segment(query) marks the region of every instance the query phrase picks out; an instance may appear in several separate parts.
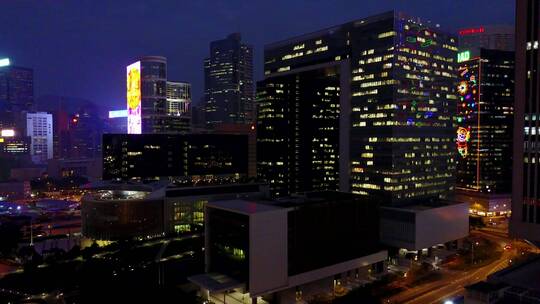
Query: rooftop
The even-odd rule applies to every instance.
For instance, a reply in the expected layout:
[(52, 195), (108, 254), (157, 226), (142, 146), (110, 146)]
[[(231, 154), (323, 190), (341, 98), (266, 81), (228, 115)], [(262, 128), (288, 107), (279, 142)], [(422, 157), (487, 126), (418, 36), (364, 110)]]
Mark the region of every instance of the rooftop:
[(271, 212), (281, 210), (288, 210), (282, 207), (273, 205), (272, 202), (262, 201), (235, 200), (224, 200), (222, 201), (210, 202), (206, 205), (209, 207), (230, 211), (247, 215), (255, 214), (260, 213)]
[(539, 278), (540, 268), (540, 255), (527, 261), (505, 269), (493, 274), (489, 279), (494, 281), (507, 283), (513, 287), (517, 287), (526, 289), (529, 291), (535, 291), (540, 292), (540, 282)]

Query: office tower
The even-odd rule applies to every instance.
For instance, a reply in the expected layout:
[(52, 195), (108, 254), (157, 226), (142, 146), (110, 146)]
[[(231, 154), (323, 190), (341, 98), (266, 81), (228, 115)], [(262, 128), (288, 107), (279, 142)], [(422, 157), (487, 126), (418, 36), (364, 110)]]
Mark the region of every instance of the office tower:
[(485, 49), (481, 48), (478, 56), (459, 63), (459, 80), (457, 88), (459, 99), (457, 103), (456, 122), (456, 149), (459, 154), (457, 158), (456, 189), (456, 199), (470, 204), (471, 213), (483, 216), (504, 215), (510, 211), (511, 199), (511, 179), (512, 165), (510, 160), (512, 156), (513, 116), (514, 94), (514, 52)]
[(540, 117), (538, 113), (540, 106), (540, 89), (539, 85), (540, 73), (538, 61), (539, 57), (540, 0), (516, 0), (516, 78), (514, 115), (514, 140), (512, 210), (512, 217), (510, 225), (510, 234), (515, 237), (523, 238), (533, 241), (540, 241), (540, 208), (538, 204), (539, 194), (539, 170), (538, 165), (540, 160), (538, 156), (539, 143), (538, 136), (538, 121)]
[(242, 42), (240, 33), (230, 34), (227, 38), (220, 40), (211, 42), (210, 47), (210, 57), (205, 59), (204, 63), (205, 81), (205, 102), (206, 122), (209, 126), (218, 123), (252, 123), (254, 118), (253, 98), (254, 100), (253, 75), (253, 51), (252, 47)]
[(53, 159), (53, 125), (52, 114), (41, 112), (34, 113), (27, 113), (26, 126), (26, 133), (30, 138), (30, 152), (32, 160), (35, 163), (43, 164), (49, 159)]
[[(276, 166), (273, 156), (261, 153), (262, 146), (267, 150), (278, 151), (284, 145), (298, 145), (288, 132), (298, 132), (300, 137), (309, 132), (330, 138), (328, 142), (322, 143), (321, 152), (329, 159), (339, 153), (339, 189), (364, 195), (377, 194), (385, 197), (385, 203), (397, 204), (413, 198), (442, 197), (453, 188), (455, 164), (455, 137), (452, 122), (457, 97), (453, 90), (456, 80), (457, 37), (445, 33), (436, 26), (402, 14), (392, 11), (271, 44), (265, 46), (265, 78), (261, 88), (269, 87), (268, 92), (261, 91), (259, 101), (261, 120), (258, 124), (258, 131), (261, 135), (258, 141), (260, 177), (270, 183), (271, 188), (287, 183), (291, 178), (276, 170), (264, 171), (265, 162)], [(308, 69), (320, 68), (323, 64), (335, 64), (340, 69), (339, 84), (340, 105), (339, 113), (339, 135), (330, 140), (331, 129), (326, 129), (326, 134), (316, 129), (295, 129), (301, 113), (280, 113), (282, 96), (296, 94), (269, 85), (280, 76), (294, 75)], [(322, 113), (338, 113), (335, 109), (321, 105), (323, 99), (301, 99), (299, 95), (297, 101), (288, 96), (282, 104), (320, 104)], [(291, 120), (283, 120), (284, 127), (275, 130), (272, 137), (263, 136), (267, 126), (271, 128), (281, 117), (267, 117), (274, 111), (276, 115), (290, 115)], [(330, 100), (334, 100), (335, 91), (322, 90), (322, 85), (316, 89)], [(323, 170), (336, 170), (335, 166), (325, 165)], [(291, 154), (287, 162), (294, 165), (296, 161)], [(339, 137), (339, 144), (332, 142)], [(280, 191), (279, 195), (289, 194)], [(339, 145), (339, 152), (334, 151)], [(299, 164), (305, 160), (298, 159)]]
[(243, 135), (207, 134), (145, 134), (141, 135), (125, 134), (103, 134), (103, 180), (115, 179), (128, 180), (155, 180), (159, 179), (184, 180), (188, 182), (215, 183), (238, 180), (247, 176), (248, 168), (248, 137)]
[(339, 190), (340, 140), (340, 63), (336, 62), (320, 67), (306, 68), (299, 72), (289, 71), (266, 79), (258, 83), (258, 94), (257, 98), (259, 103), (257, 136), (258, 144), (258, 175), (271, 184), (271, 190), (274, 197), (300, 192), (319, 190)]
[(167, 111), (166, 93), (167, 71), (167, 58), (158, 56), (146, 56), (127, 67), (127, 98), (128, 120), (128, 134), (155, 133), (161, 133), (166, 131)]
[(9, 64), (9, 59), (2, 59), (0, 66), (0, 128), (14, 128), (21, 132), (25, 132), (25, 113), (31, 111), (34, 99), (33, 90), (33, 69), (14, 66)]
[(468, 50), (472, 52), (477, 56), (478, 52), (481, 48), (488, 49), (494, 49), (506, 51), (515, 51), (515, 31), (513, 26), (501, 25), (488, 25), (471, 28), (467, 28), (459, 30), (459, 50)]
[(176, 127), (174, 129), (177, 131), (182, 131), (189, 132), (191, 129), (191, 83), (172, 81), (167, 81), (167, 90), (166, 94), (167, 98), (167, 116), (173, 116), (176, 123)]

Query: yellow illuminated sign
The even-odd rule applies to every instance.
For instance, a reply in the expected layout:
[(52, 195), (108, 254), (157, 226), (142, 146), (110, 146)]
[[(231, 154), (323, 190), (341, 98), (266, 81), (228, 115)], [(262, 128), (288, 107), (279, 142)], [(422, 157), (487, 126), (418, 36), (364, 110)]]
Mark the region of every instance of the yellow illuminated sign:
[(141, 106), (141, 70), (140, 61), (139, 61), (132, 64), (127, 67), (127, 100), (128, 122), (128, 134), (142, 134)]

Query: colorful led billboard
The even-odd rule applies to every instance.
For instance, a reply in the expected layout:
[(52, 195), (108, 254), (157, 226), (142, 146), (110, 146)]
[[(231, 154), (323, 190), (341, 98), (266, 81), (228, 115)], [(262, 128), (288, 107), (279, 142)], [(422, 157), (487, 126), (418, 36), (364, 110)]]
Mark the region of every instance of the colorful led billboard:
[(464, 159), (469, 153), (469, 142), (471, 138), (471, 131), (477, 115), (479, 107), (479, 100), (480, 94), (478, 84), (477, 69), (465, 64), (459, 68), (459, 72), (460, 80), (457, 87), (457, 92), (459, 96), (459, 100), (457, 104), (456, 122), (458, 126), (456, 138), (456, 143), (458, 152)]
[(128, 134), (142, 134), (141, 102), (141, 65), (139, 61), (132, 64), (127, 67), (127, 106), (128, 128)]

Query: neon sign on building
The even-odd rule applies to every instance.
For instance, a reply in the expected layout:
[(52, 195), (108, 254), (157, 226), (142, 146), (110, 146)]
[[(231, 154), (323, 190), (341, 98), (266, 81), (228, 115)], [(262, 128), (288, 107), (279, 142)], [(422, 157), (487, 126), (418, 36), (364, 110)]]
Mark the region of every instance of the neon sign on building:
[(459, 35), (463, 36), (467, 35), (471, 35), (476, 34), (483, 33), (485, 32), (485, 28), (481, 26), (482, 27), (474, 28), (470, 28), (464, 29), (459, 31)]
[(141, 102), (141, 65), (139, 61), (132, 64), (127, 67), (127, 105), (128, 127), (128, 134), (142, 134)]

